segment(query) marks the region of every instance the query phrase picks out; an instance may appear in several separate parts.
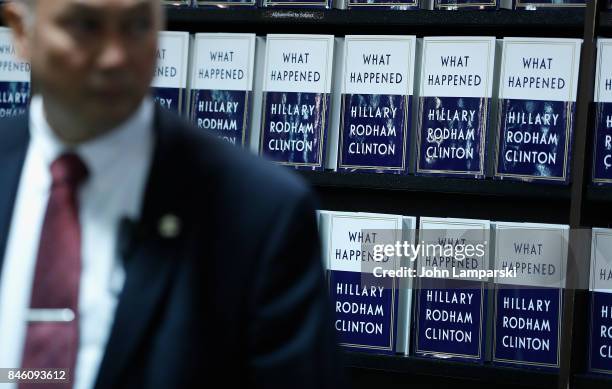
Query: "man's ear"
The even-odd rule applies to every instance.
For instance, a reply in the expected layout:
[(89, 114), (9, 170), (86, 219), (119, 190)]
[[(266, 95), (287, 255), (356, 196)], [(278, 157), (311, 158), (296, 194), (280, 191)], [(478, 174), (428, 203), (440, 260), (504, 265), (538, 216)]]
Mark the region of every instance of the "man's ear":
[(33, 14), (34, 10), (27, 9), (27, 6), (19, 2), (11, 1), (2, 6), (2, 16), (6, 24), (11, 28), (13, 35), (13, 39), (17, 55), (21, 59), (29, 62), (31, 53), (30, 44), (30, 40), (31, 28), (34, 28), (30, 24), (34, 18)]

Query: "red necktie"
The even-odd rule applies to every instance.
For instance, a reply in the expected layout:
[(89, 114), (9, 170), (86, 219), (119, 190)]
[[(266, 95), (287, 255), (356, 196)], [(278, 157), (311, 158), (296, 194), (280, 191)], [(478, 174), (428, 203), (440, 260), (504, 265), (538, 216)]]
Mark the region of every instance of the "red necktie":
[(29, 319), (21, 369), (68, 369), (67, 377), (71, 383), (51, 384), (20, 383), (20, 389), (41, 388), (71, 388), (74, 382), (74, 371), (79, 342), (78, 319), (78, 302), (81, 267), (81, 232), (78, 207), (78, 188), (88, 175), (87, 168), (76, 154), (64, 154), (51, 164), (52, 185), (41, 234), (31, 298)]

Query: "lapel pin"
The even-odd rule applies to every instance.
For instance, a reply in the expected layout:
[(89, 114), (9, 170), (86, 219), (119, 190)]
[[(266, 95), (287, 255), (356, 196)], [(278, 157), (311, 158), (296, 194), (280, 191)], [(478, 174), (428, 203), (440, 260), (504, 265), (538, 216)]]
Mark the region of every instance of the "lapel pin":
[(170, 214), (165, 215), (159, 220), (158, 229), (160, 236), (164, 238), (169, 239), (175, 238), (179, 236), (181, 231), (181, 221), (176, 215)]

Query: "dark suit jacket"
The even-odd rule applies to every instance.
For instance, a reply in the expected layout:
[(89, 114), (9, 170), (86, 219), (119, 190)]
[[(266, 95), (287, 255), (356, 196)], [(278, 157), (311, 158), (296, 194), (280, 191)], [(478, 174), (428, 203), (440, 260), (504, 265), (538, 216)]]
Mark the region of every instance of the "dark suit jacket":
[[(337, 358), (319, 251), (313, 200), (306, 185), (288, 171), (257, 159), (187, 125), (170, 114), (157, 110), (155, 122), (156, 145), (141, 220), (130, 228), (122, 228), (119, 240), (127, 277), (117, 308), (115, 319), (95, 388), (188, 388), (206, 386), (236, 387), (321, 388), (334, 386), (337, 378)], [(2, 265), (16, 192), (29, 140), (28, 119), (23, 117), (0, 126), (0, 270)], [(176, 237), (160, 232), (160, 220), (170, 214), (180, 220), (180, 233)]]

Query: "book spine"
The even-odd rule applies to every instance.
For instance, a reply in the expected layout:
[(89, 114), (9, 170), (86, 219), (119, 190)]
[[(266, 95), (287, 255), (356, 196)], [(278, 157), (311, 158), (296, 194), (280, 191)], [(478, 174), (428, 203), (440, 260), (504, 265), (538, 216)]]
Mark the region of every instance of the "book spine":
[(495, 178), (528, 181), (536, 181), (565, 184), (569, 184), (571, 145), (575, 111), (575, 102), (508, 99), (500, 99), (499, 106), (500, 123), (496, 153), (496, 171)]
[(457, 176), (462, 177), (484, 178), (485, 170), (485, 154), (486, 138), (490, 107), (490, 99), (473, 97), (421, 97), (419, 104), (419, 114), (417, 134), (417, 175)]

